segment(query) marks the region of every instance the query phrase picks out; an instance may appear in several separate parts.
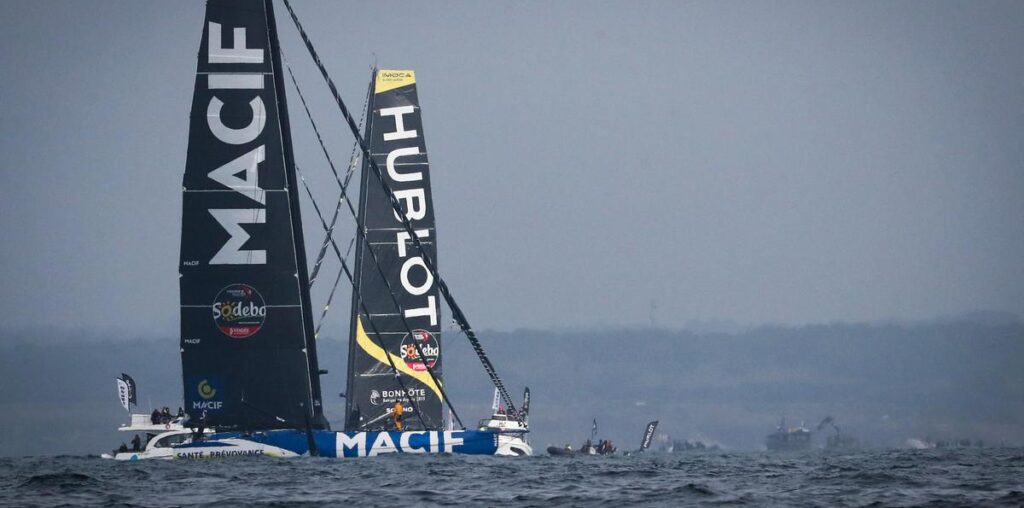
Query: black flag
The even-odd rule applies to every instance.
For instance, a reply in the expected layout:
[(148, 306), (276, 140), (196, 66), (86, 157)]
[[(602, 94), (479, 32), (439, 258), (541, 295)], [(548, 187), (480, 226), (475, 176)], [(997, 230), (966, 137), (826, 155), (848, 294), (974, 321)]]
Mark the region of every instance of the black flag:
[(128, 388), (128, 401), (130, 404), (137, 405), (137, 385), (132, 377), (122, 372), (121, 378), (126, 384)]
[(115, 379), (117, 383), (119, 400), (121, 404), (126, 410), (130, 412), (130, 404), (137, 404), (136, 387), (134, 380), (126, 374), (122, 373), (121, 377)]

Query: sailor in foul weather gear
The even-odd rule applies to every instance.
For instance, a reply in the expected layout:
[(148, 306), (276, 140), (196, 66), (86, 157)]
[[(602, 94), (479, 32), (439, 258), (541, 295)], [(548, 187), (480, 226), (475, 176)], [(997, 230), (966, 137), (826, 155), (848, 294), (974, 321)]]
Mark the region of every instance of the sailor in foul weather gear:
[(397, 400), (393, 408), (392, 415), (394, 423), (395, 429), (401, 431), (403, 428), (403, 417), (404, 409), (402, 404)]

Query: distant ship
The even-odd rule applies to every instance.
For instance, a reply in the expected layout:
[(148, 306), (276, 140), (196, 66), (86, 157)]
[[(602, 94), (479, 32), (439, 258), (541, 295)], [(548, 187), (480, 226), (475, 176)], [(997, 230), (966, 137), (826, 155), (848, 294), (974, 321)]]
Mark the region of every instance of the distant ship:
[(768, 435), (765, 442), (766, 446), (769, 451), (797, 451), (810, 449), (812, 432), (807, 428), (802, 425), (795, 427), (786, 427), (785, 418), (782, 418), (778, 427), (774, 433)]

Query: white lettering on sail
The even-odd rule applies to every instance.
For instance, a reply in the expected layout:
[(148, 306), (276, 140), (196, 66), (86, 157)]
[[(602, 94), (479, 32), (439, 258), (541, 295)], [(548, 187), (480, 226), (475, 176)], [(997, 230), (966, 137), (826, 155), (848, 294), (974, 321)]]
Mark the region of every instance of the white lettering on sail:
[[(398, 255), (401, 259), (407, 256), (406, 243), (411, 239), (410, 235), (404, 230), (396, 233), (396, 239)], [(415, 234), (418, 239), (429, 238), (430, 231), (426, 229), (419, 230), (415, 230)]]
[[(403, 306), (403, 315), (407, 318), (428, 318), (431, 326), (438, 326), (439, 313), (437, 297), (429, 294), (434, 287), (435, 281), (422, 256), (417, 256), (406, 259), (408, 252), (407, 242), (411, 240), (410, 234), (404, 230), (396, 233), (397, 252), (400, 259), (405, 259), (400, 271), (400, 282), (405, 292), (411, 296), (425, 296), (426, 301), (418, 304), (423, 306), (415, 307)], [(401, 158), (416, 156), (422, 153), (419, 146), (388, 146), (385, 164), (388, 177), (392, 183), (401, 185), (425, 180), (424, 172), (427, 165), (425, 161), (405, 164), (411, 168), (401, 172)], [(405, 189), (393, 189), (393, 196), (400, 204), (406, 218), (412, 223), (426, 219), (428, 203), (425, 189), (421, 183), (419, 188)], [(413, 115), (416, 111), (416, 107), (412, 105), (383, 108), (378, 112), (382, 118), (391, 116), (394, 120), (394, 132), (383, 132), (384, 143), (400, 140), (414, 139), (418, 137), (418, 129), (407, 129), (405, 123), (405, 115)], [(410, 280), (410, 274), (417, 266), (426, 274), (421, 285), (414, 285)], [(419, 229), (414, 232), (417, 238), (427, 238), (431, 235), (429, 229)], [(397, 221), (402, 222), (401, 212), (395, 211), (394, 216)], [(432, 435), (431, 445), (437, 446), (436, 436)]]
[[(259, 73), (211, 72), (206, 76), (207, 90), (252, 90), (257, 91), (248, 102), (252, 117), (246, 126), (239, 128), (227, 127), (221, 115), (224, 104), (223, 99), (211, 94), (206, 112), (208, 129), (220, 141), (229, 145), (243, 145), (258, 139), (264, 131), (267, 119), (267, 111), (263, 100), (258, 91), (264, 89), (264, 75)], [(262, 208), (248, 209), (209, 209), (210, 213), (229, 235), (228, 239), (210, 259), (210, 265), (266, 264), (267, 254), (265, 250), (242, 250), (250, 235), (241, 225), (248, 224), (265, 224), (267, 212)], [(266, 194), (259, 184), (259, 165), (264, 162), (266, 155), (265, 146), (261, 144), (206, 174), (212, 180), (253, 200), (261, 205), (266, 206)], [(231, 36), (225, 41), (222, 24), (208, 22), (207, 62), (211, 64), (264, 64), (264, 49), (247, 47), (246, 27), (231, 27)]]
[(381, 116), (394, 116), (396, 127), (396, 132), (386, 133), (383, 134), (384, 141), (389, 141), (403, 139), (416, 138), (418, 134), (416, 130), (405, 130), (404, 123), (404, 119), (403, 115), (414, 113), (414, 106), (404, 106), (388, 108), (384, 108), (380, 110)]
[[(404, 316), (407, 318), (428, 317), (430, 321), (430, 326), (436, 326), (438, 321), (437, 313), (436, 300), (435, 296), (427, 296), (427, 305), (423, 307), (404, 309)], [(401, 270), (403, 287), (409, 292), (416, 295), (422, 295), (431, 289), (433, 282), (433, 278), (431, 273), (427, 270), (428, 280), (422, 287), (422, 291), (418, 293), (413, 293), (407, 286), (407, 261)], [(407, 248), (406, 244), (411, 238), (407, 231), (398, 231), (396, 235), (397, 250), (399, 258), (405, 258), (407, 254)], [(416, 237), (421, 239), (425, 238), (429, 238), (430, 231), (426, 229), (415, 230)], [(422, 258), (418, 257), (419, 263), (424, 264)]]
[[(426, 207), (425, 190), (421, 188), (417, 189), (401, 190), (394, 191), (394, 196), (400, 201), (404, 200), (406, 203), (406, 210), (405, 215), (409, 221), (413, 221), (422, 220), (426, 215)], [(401, 219), (397, 212), (395, 212), (396, 219), (400, 221)]]
[(409, 318), (424, 317), (429, 317), (431, 326), (437, 326), (437, 315), (436, 300), (435, 296), (432, 295), (427, 297), (427, 306), (418, 308), (406, 309), (404, 312), (405, 317)]
[(266, 250), (241, 250), (241, 248), (251, 236), (242, 228), (240, 224), (260, 224), (265, 223), (265, 209), (209, 209), (210, 213), (231, 236), (228, 240), (208, 263), (212, 265), (225, 264), (266, 264)]
[(397, 182), (410, 182), (422, 180), (422, 172), (399, 173), (395, 167), (396, 160), (401, 157), (420, 154), (419, 146), (400, 148), (392, 151), (387, 155), (386, 162), (387, 172), (392, 179)]
[(263, 63), (264, 53), (262, 49), (251, 49), (246, 47), (246, 29), (243, 27), (233, 28), (233, 41), (230, 47), (222, 47), (222, 28), (219, 23), (209, 22), (208, 59), (208, 63)]
[(264, 81), (263, 75), (259, 74), (236, 74), (227, 73), (223, 74), (208, 74), (208, 89), (263, 89)]
[[(432, 287), (434, 279), (430, 271), (428, 270), (422, 258), (418, 256), (407, 259), (402, 266), (400, 273), (400, 277), (403, 288), (409, 293), (415, 296), (419, 296), (424, 294)], [(414, 286), (409, 279), (409, 271), (416, 266), (421, 267), (426, 275), (426, 279), (422, 285), (418, 286)]]
[(266, 122), (266, 112), (262, 98), (258, 95), (250, 101), (249, 105), (252, 112), (252, 119), (248, 125), (239, 129), (235, 129), (228, 127), (222, 122), (220, 114), (224, 102), (215, 96), (210, 99), (207, 112), (207, 119), (210, 130), (220, 141), (234, 145), (241, 145), (252, 141), (258, 137), (262, 132)]
[[(258, 176), (258, 165), (265, 160), (265, 149), (262, 145), (249, 152), (235, 159), (212, 171), (208, 174), (209, 178), (254, 200), (265, 206), (265, 191), (259, 187)], [(244, 173), (244, 178), (240, 178), (236, 175)]]

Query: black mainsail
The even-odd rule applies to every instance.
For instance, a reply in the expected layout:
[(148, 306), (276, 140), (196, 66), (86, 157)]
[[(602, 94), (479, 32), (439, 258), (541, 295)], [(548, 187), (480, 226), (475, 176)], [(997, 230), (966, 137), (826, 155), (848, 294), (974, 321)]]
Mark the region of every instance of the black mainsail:
[(307, 426), (325, 428), (309, 297), (309, 287), (283, 80), (271, 0), (208, 0), (191, 111), (188, 152), (183, 187), (183, 215), (180, 267), (181, 341), (184, 399), (191, 418), (198, 418), (205, 410), (210, 425), (229, 428), (262, 429)]
[[(412, 430), (440, 430), (443, 426), (441, 376), (440, 300), (434, 277), (393, 207), (390, 197), (378, 179), (372, 175), (368, 160), (364, 158), (361, 174), (358, 226), (365, 234), (365, 240), (357, 243), (352, 304), (346, 407), (346, 430), (364, 430), (365, 425), (374, 425), (398, 401), (407, 406), (411, 398), (419, 412), (416, 418), (406, 418), (406, 428)], [(377, 70), (372, 77), (373, 91), (367, 106), (369, 112), (365, 135), (374, 161), (386, 170), (385, 178), (429, 257), (436, 261), (436, 235), (427, 156), (414, 72), (410, 70)]]

